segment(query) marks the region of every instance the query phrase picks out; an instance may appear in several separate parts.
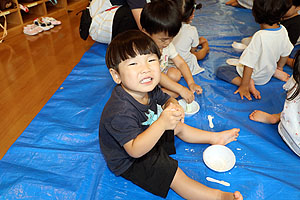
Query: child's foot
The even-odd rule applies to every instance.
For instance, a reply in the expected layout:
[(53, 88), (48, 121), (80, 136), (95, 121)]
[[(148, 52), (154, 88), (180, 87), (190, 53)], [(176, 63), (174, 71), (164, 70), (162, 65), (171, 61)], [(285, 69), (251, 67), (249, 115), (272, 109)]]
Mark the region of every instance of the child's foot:
[(280, 115), (276, 114), (271, 114), (258, 110), (256, 110), (252, 112), (249, 116), (250, 119), (254, 121), (270, 124), (274, 124), (278, 123), (280, 119)]
[(233, 129), (220, 132), (216, 133), (212, 133), (214, 134), (212, 139), (212, 143), (210, 144), (214, 144), (225, 145), (233, 141), (234, 141), (238, 140), (236, 139), (239, 135), (239, 131), (241, 130), (237, 128), (233, 128)]
[(273, 76), (278, 79), (285, 82), (289, 79), (290, 75), (285, 72), (281, 70), (276, 69), (276, 70)]
[(227, 192), (223, 192), (222, 196), (221, 197), (222, 200), (243, 200), (243, 197), (239, 191), (235, 191), (234, 193)]
[(261, 97), (260, 93), (255, 87), (255, 85), (253, 79), (251, 79), (250, 83), (250, 87), (249, 88), (250, 92), (254, 97), (256, 99), (261, 99)]

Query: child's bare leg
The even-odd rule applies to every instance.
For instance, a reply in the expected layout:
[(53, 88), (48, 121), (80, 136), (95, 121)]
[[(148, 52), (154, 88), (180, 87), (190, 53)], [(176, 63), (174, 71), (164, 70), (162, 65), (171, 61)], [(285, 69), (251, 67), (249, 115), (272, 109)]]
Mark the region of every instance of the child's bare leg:
[(260, 93), (255, 87), (255, 85), (253, 79), (250, 80), (250, 85), (249, 89), (251, 94), (253, 95), (255, 99), (261, 99), (261, 97)]
[(275, 114), (271, 114), (258, 110), (254, 110), (249, 116), (250, 119), (254, 121), (270, 124), (275, 124), (279, 122), (280, 120), (280, 114), (282, 113)]
[(183, 123), (178, 123), (178, 124), (174, 131), (176, 136), (177, 136), (181, 139), (186, 142), (193, 143), (217, 144), (224, 145), (225, 145), (233, 141), (236, 141), (239, 134), (240, 129), (236, 128), (220, 132), (211, 132), (198, 129), (187, 125)]
[(202, 200), (200, 199), (207, 200), (241, 200), (243, 199), (242, 195), (238, 192), (233, 193), (225, 192), (216, 189), (210, 188), (190, 178), (178, 167), (177, 171), (171, 184), (171, 188), (178, 194), (185, 199), (194, 200), (192, 199), (198, 200)]
[(167, 72), (167, 76), (174, 81), (177, 82), (181, 79), (181, 73), (177, 68), (173, 67), (169, 68)]
[(165, 88), (161, 88), (163, 92), (168, 94), (169, 95), (174, 98), (176, 98), (180, 95), (175, 92), (169, 90)]
[(277, 68), (273, 76), (278, 79), (282, 81), (286, 81), (285, 82), (289, 79), (290, 75), (283, 71), (278, 69)]
[(294, 66), (295, 59), (291, 58), (288, 58), (286, 63), (289, 67), (293, 68)]

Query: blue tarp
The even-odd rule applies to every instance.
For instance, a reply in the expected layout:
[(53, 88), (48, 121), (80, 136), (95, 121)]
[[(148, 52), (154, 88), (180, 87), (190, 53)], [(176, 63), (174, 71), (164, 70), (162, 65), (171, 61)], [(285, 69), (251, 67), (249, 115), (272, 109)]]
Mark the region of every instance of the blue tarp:
[[(273, 200), (300, 199), (300, 158), (295, 155), (282, 140), (277, 131), (277, 125), (270, 125), (259, 123), (249, 120), (248, 115), (255, 109), (260, 109), (272, 113), (277, 113), (282, 110), (285, 97), (285, 93), (281, 86), (285, 83), (273, 78), (267, 85), (257, 87), (262, 96), (262, 100), (241, 100), (239, 96), (232, 93), (238, 88), (215, 77), (217, 67), (225, 64), (227, 58), (238, 58), (241, 54), (234, 52), (231, 46), (233, 41), (238, 41), (253, 34), (259, 27), (254, 21), (250, 10), (226, 6), (225, 1), (209, 0), (202, 0), (203, 7), (200, 12), (196, 10), (196, 16), (192, 24), (198, 27), (199, 35), (207, 38), (210, 45), (210, 53), (205, 59), (199, 62), (201, 66), (205, 68), (205, 72), (195, 76), (195, 80), (204, 90), (203, 94), (195, 96), (201, 108), (199, 112), (193, 116), (186, 118), (185, 123), (208, 131), (219, 131), (236, 127), (241, 129), (238, 141), (226, 145), (235, 153), (237, 161), (235, 166), (232, 170), (222, 173), (215, 172), (207, 168), (202, 160), (203, 152), (209, 145), (201, 144), (189, 144), (176, 139), (177, 154), (173, 157), (179, 161), (179, 165), (187, 175), (207, 186), (231, 192), (238, 190), (242, 193), (245, 199), (254, 200), (268, 199)], [(107, 168), (99, 147), (98, 130), (99, 121), (103, 107), (110, 96), (114, 84), (105, 65), (104, 57), (107, 45), (96, 43), (85, 53), (80, 62), (73, 70), (64, 82), (9, 150), (0, 162), (0, 199), (41, 199), (45, 200), (60, 199), (132, 199), (162, 199), (147, 192), (121, 177), (115, 177)], [(206, 176), (229, 182), (230, 187), (206, 181)], [(182, 199), (176, 193), (171, 190), (166, 199)], [(211, 130), (207, 118), (208, 114), (214, 116), (213, 122), (215, 126)], [(291, 69), (286, 65), (285, 70), (291, 74)], [(185, 85), (185, 81), (180, 82)]]

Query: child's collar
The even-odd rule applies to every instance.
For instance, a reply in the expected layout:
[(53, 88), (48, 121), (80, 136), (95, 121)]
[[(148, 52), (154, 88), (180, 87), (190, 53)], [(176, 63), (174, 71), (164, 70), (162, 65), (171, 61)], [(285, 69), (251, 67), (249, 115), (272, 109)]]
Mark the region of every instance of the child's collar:
[(280, 23), (278, 28), (268, 28), (262, 30), (271, 31), (277, 31), (281, 29), (282, 28), (282, 24), (281, 26)]

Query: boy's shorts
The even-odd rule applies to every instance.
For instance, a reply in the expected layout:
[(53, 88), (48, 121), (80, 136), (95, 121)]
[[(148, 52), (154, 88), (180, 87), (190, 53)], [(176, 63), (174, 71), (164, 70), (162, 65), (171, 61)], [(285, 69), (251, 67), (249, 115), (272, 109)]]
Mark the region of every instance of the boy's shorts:
[(157, 143), (148, 153), (141, 157), (136, 159), (136, 160), (121, 176), (139, 186), (147, 191), (164, 198), (166, 198), (172, 182), (177, 170), (178, 166), (178, 162), (169, 156), (176, 153), (174, 142), (174, 130), (167, 130), (165, 132)]
[(227, 82), (231, 83), (234, 78), (239, 77), (239, 75), (237, 71), (235, 66), (232, 66), (228, 65), (226, 66), (221, 66), (217, 69), (216, 76), (221, 79)]

